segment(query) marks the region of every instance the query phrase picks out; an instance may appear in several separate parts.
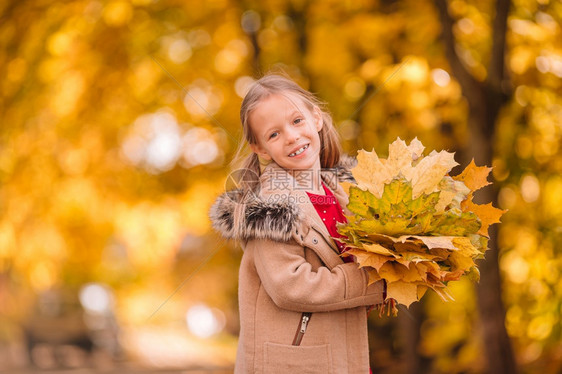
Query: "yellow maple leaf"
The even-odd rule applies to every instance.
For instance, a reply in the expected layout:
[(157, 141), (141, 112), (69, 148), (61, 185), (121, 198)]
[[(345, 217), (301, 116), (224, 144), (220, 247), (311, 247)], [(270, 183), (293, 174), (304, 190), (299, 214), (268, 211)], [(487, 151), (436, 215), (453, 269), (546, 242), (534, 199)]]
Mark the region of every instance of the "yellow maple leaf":
[(477, 215), (481, 222), (481, 228), (477, 231), (478, 234), (489, 238), (488, 229), (490, 225), (496, 223), (500, 223), (500, 217), (508, 210), (503, 210), (492, 206), (492, 203), (484, 204), (476, 204), (473, 202), (471, 197), (462, 202), (461, 205), (463, 211), (472, 212)]
[(386, 161), (385, 166), (389, 174), (393, 176), (397, 176), (401, 173), (403, 174), (407, 172), (411, 168), (412, 160), (412, 152), (409, 148), (404, 141), (399, 138), (389, 145), (389, 155)]
[(417, 294), (418, 300), (422, 300), (421, 299), (427, 291), (428, 287), (424, 285), (418, 285), (417, 288)]
[(444, 151), (439, 153), (433, 153), (422, 159), (418, 165), (412, 167), (412, 161), (416, 160), (421, 157), (424, 147), (420, 141), (416, 138), (408, 145), (399, 138), (389, 145), (389, 155), (387, 159), (379, 158), (375, 151), (368, 152), (363, 150), (358, 151), (357, 159), (358, 163), (351, 171), (359, 188), (369, 191), (379, 198), (381, 197), (384, 191), (384, 185), (400, 175), (407, 177), (407, 179), (416, 178), (421, 179), (420, 189), (434, 188), (434, 186), (428, 187), (424, 185), (428, 183), (428, 175), (444, 167), (446, 168), (445, 173), (442, 173), (441, 177), (453, 167), (457, 163), (451, 165), (448, 154), (452, 158), (452, 154)]
[(366, 243), (362, 244), (364, 249), (369, 252), (388, 256), (395, 256), (394, 253), (389, 250), (383, 246), (375, 243), (373, 244), (364, 244)]
[(433, 151), (431, 154), (421, 159), (417, 165), (408, 170), (405, 176), (407, 180), (411, 181), (412, 187), (413, 188), (412, 195), (413, 200), (418, 197), (423, 193), (429, 194), (435, 191), (439, 183), (447, 174), (452, 168), (459, 164), (454, 159), (454, 154), (445, 151), (437, 152)]
[(343, 253), (344, 256), (352, 255), (356, 257), (360, 267), (371, 267), (378, 271), (385, 263), (392, 260), (392, 258), (387, 256), (381, 255), (374, 253), (369, 253), (362, 250), (356, 249), (350, 249)]
[(388, 235), (377, 233), (370, 233), (365, 236), (365, 237), (374, 242), (376, 242), (380, 243), (384, 245), (391, 245), (395, 243), (397, 239), (393, 237)]
[(426, 250), (423, 246), (421, 242), (422, 241), (415, 242), (417, 241), (412, 241), (408, 240), (410, 241), (400, 242), (396, 242), (393, 247), (401, 256), (404, 256), (404, 253), (412, 253), (425, 254)]
[(424, 264), (430, 261), (424, 261), (422, 262), (414, 263), (413, 262), (411, 266), (416, 270), (421, 278), (423, 283), (426, 283), (427, 281), (427, 277), (428, 269)]
[(427, 283), (428, 279), (428, 274), (434, 271), (428, 264), (429, 264), (433, 263), (430, 261), (422, 261), (424, 262), (420, 262), (413, 264), (420, 275), (424, 283)]
[(452, 202), (457, 194), (455, 191), (441, 190), (439, 195), (439, 199), (438, 202), (435, 207), (436, 212), (443, 212), (448, 205)]
[(454, 281), (458, 280), (464, 275), (466, 271), (461, 269), (457, 269), (457, 270), (449, 272), (446, 273), (443, 277), (443, 281)]
[(453, 239), (453, 243), (457, 249), (451, 253), (448, 258), (448, 262), (452, 265), (452, 272), (460, 271), (460, 274), (456, 278), (449, 274), (445, 276), (445, 280), (455, 280), (459, 278), (463, 274), (474, 266), (475, 266), (474, 260), (480, 253), (476, 247), (474, 247), (469, 238), (465, 237), (458, 237)]
[(392, 180), (393, 176), (388, 173), (387, 168), (383, 164), (374, 151), (370, 152), (360, 150), (357, 155), (358, 165), (351, 170), (353, 176), (359, 188), (369, 191), (379, 198), (381, 197), (384, 191), (384, 185)]
[[(448, 261), (452, 266), (453, 271), (460, 270), (464, 273), (466, 271), (475, 265), (474, 261), (471, 257), (467, 257), (460, 254), (456, 252), (454, 252), (449, 256)], [(447, 277), (446, 273), (444, 276)]]
[(369, 276), (368, 285), (370, 285), (382, 279), (378, 273), (378, 272), (373, 269), (368, 269), (367, 271)]
[(415, 266), (410, 267), (397, 262), (392, 261), (388, 261), (378, 271), (380, 276), (389, 282), (394, 282), (400, 280), (406, 282), (410, 282), (421, 281), (423, 280)]
[(412, 238), (420, 240), (424, 244), (430, 249), (440, 248), (445, 249), (456, 249), (452, 241), (456, 237), (450, 236), (430, 236), (408, 235), (404, 235), (398, 238), (400, 241), (404, 241), (407, 239)]
[(423, 155), (423, 151), (425, 148), (421, 142), (415, 137), (410, 143), (408, 147), (409, 151), (410, 151), (412, 156), (412, 160), (416, 160), (422, 156)]
[(492, 183), (487, 180), (487, 178), (492, 168), (483, 166), (481, 167), (476, 166), (473, 158), (470, 163), (462, 172), (462, 173), (452, 178), (455, 180), (463, 182), (471, 191), (475, 191)]
[(435, 207), (436, 212), (442, 212), (446, 210), (446, 208), (460, 208), (461, 201), (465, 200), (471, 191), (462, 181), (458, 181), (449, 176), (445, 176), (440, 182), (438, 186), (439, 191), (439, 200)]
[(414, 302), (418, 301), (418, 285), (413, 283), (409, 283), (400, 281), (393, 282), (387, 283), (387, 298), (391, 298), (396, 300), (400, 304), (402, 304), (408, 307)]
[(466, 237), (455, 237), (451, 240), (456, 249), (456, 253), (460, 254), (467, 257), (474, 258), (478, 256), (480, 252), (471, 242), (470, 238)]

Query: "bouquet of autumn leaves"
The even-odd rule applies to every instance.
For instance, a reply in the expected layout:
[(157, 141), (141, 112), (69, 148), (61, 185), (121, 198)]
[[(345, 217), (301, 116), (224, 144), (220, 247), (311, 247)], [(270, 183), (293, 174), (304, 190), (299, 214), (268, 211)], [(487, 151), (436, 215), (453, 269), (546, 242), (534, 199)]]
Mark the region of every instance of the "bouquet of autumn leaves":
[(447, 282), (457, 280), (465, 274), (475, 281), (479, 280), (479, 272), (474, 260), (483, 257), (487, 248), (488, 228), (492, 223), (497, 223), (504, 212), (491, 204), (479, 205), (472, 202), (473, 192), (489, 184), (487, 178), (491, 168), (476, 166), (473, 161), (457, 176), (452, 177), (447, 174), (456, 164), (453, 153), (432, 151), (428, 156), (423, 156), (424, 145), (416, 138), (408, 145), (399, 138), (389, 146), (389, 155), (387, 159), (380, 159), (375, 152), (359, 151), (357, 158), (358, 163), (351, 171), (357, 184), (343, 183), (349, 195), (348, 209), (353, 215), (348, 217), (348, 223), (339, 225), (338, 230), (344, 237), (340, 239), (350, 249), (343, 254), (355, 256), (360, 267), (368, 269), (370, 284), (384, 278), (387, 285), (386, 305), (396, 313), (395, 302), (408, 306), (422, 297), (427, 289), (433, 289), (443, 300), (453, 300), (446, 287)]

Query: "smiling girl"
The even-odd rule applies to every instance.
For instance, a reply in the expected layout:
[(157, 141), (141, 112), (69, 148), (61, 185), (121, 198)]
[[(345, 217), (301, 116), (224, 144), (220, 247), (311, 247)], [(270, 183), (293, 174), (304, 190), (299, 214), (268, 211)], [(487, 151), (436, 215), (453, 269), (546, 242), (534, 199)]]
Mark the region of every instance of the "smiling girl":
[(331, 117), (314, 96), (289, 79), (278, 75), (267, 75), (254, 83), (243, 100), (240, 115), (245, 137), (253, 153), (245, 160), (243, 184), (239, 190), (227, 192), (218, 198), (210, 212), (213, 227), (225, 237), (239, 240), (244, 251), (239, 272), (239, 290), (240, 334), (235, 373), (369, 373), (369, 363), (366, 306), (383, 303), (383, 284), (378, 282), (368, 286), (368, 274), (354, 262), (345, 262), (340, 255), (346, 249), (333, 237), (338, 237), (336, 222), (345, 222), (347, 198), (338, 182), (352, 178), (348, 166), (340, 161), (340, 148)]

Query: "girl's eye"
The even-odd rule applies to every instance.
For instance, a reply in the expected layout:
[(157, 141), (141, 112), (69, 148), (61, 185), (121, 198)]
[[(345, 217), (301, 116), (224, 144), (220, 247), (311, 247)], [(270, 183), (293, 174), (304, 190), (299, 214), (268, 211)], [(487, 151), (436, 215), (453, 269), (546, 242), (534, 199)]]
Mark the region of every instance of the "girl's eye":
[(269, 139), (271, 139), (275, 137), (280, 133), (277, 132), (273, 132), (269, 137)]
[(293, 120), (294, 124), (298, 124), (302, 122), (303, 120), (302, 118), (298, 118), (294, 120), (294, 122)]

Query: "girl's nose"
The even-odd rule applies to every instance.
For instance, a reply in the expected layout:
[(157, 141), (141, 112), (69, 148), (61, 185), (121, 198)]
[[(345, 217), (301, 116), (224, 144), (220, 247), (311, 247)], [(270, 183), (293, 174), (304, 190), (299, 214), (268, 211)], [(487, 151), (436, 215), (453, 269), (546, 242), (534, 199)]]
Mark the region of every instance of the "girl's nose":
[(292, 126), (289, 126), (287, 130), (286, 131), (287, 137), (286, 139), (289, 144), (296, 142), (300, 137), (300, 135), (299, 130)]

